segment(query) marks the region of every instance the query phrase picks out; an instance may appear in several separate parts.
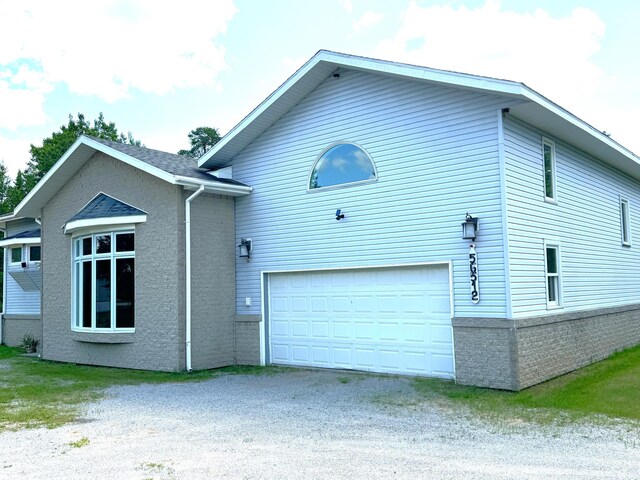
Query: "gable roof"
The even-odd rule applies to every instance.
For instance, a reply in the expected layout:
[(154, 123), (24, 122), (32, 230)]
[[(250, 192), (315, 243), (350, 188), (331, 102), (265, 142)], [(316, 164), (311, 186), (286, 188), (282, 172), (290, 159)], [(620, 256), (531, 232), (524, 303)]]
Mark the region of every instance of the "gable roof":
[(608, 163), (635, 178), (640, 179), (640, 158), (608, 136), (522, 83), (511, 81), (447, 71), (321, 50), (306, 63), (239, 123), (199, 160), (199, 166), (211, 168), (228, 165), (234, 157), (281, 118), (328, 77), (340, 69), (350, 69), (465, 89), (502, 96), (508, 99), (522, 100), (516, 105), (509, 104), (510, 114)]
[(219, 178), (210, 174), (204, 168), (198, 168), (194, 159), (147, 148), (134, 146), (88, 136), (82, 134), (14, 210), (13, 216), (31, 217), (35, 218), (40, 216), (40, 211), (65, 183), (69, 181), (82, 166), (97, 152), (101, 152), (174, 185), (181, 185), (188, 189), (196, 189), (203, 185), (206, 192), (233, 196), (250, 194), (252, 188), (234, 180)]
[(114, 198), (101, 192), (97, 195), (79, 211), (67, 221), (70, 222), (77, 220), (117, 217), (140, 215), (144, 215), (147, 213), (139, 209)]

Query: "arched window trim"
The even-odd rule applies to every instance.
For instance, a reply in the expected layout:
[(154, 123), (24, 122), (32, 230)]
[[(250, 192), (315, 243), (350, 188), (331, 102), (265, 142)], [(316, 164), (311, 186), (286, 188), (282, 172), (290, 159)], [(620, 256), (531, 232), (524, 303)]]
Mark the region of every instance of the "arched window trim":
[[(357, 143), (350, 141), (344, 140), (342, 141), (337, 141), (332, 143), (322, 150), (322, 151), (315, 159), (307, 176), (307, 185), (306, 183), (307, 192), (313, 192), (330, 190), (344, 188), (371, 183), (374, 183), (378, 181), (378, 173), (376, 164), (371, 156), (367, 151), (367, 150)], [(323, 187), (311, 188), (311, 178), (316, 168), (316, 166), (322, 157), (330, 150), (339, 145), (352, 145), (360, 149), (366, 154), (373, 167), (374, 174), (374, 178), (344, 183)]]

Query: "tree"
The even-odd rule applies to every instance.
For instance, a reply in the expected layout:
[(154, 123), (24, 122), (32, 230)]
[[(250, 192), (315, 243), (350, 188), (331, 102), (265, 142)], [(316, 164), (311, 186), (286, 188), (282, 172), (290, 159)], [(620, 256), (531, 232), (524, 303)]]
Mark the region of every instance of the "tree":
[(219, 132), (216, 128), (206, 127), (199, 127), (189, 132), (188, 136), (191, 146), (190, 150), (180, 150), (177, 154), (193, 158), (199, 158), (202, 156), (216, 144), (221, 139)]
[(0, 161), (0, 216), (11, 212), (13, 210), (8, 207), (8, 197), (10, 192), (11, 184), (11, 178), (8, 176), (6, 167), (3, 161)]
[(100, 113), (98, 119), (94, 120), (92, 125), (87, 121), (82, 113), (79, 113), (76, 121), (70, 113), (68, 124), (60, 126), (60, 131), (53, 132), (51, 136), (44, 139), (41, 148), (31, 144), (30, 149), (31, 157), (24, 171), (18, 171), (14, 185), (10, 186), (5, 200), (2, 204), (2, 209), (12, 211), (37, 183), (53, 166), (71, 146), (80, 135), (84, 134), (95, 137), (132, 145), (142, 146), (141, 142), (133, 138), (130, 131), (127, 135), (119, 133), (114, 122), (106, 122), (102, 113)]

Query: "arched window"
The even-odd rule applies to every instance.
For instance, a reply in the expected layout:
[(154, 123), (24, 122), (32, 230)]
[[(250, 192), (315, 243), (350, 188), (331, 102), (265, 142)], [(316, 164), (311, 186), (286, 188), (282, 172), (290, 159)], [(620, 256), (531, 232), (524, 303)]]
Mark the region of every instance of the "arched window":
[(309, 180), (309, 190), (366, 181), (377, 179), (377, 175), (374, 163), (369, 156), (363, 149), (352, 143), (338, 143), (325, 150), (316, 161)]

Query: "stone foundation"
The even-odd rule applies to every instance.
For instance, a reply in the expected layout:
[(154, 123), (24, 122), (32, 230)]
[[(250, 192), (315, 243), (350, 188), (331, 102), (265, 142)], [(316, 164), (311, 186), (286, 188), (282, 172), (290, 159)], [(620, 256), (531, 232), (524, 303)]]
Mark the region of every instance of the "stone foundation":
[(640, 344), (640, 305), (627, 306), (520, 319), (453, 318), (455, 352), (456, 380), (460, 384), (510, 390), (519, 390), (580, 368), (603, 359), (618, 351)]

